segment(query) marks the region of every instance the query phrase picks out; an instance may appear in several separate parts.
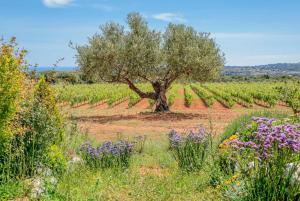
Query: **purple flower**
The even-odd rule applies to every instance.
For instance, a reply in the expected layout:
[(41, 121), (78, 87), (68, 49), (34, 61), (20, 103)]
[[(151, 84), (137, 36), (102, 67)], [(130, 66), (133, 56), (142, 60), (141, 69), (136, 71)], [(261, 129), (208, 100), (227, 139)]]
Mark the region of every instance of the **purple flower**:
[(278, 126), (273, 125), (274, 119), (270, 119), (263, 117), (253, 117), (252, 120), (256, 122), (257, 126), (257, 130), (252, 132), (249, 136), (244, 136), (248, 140), (243, 140), (243, 135), (239, 140), (235, 140), (230, 142), (233, 148), (240, 149), (248, 149), (252, 150), (256, 153), (257, 157), (262, 159), (274, 156), (271, 154), (275, 151), (289, 150), (293, 152), (300, 152), (300, 127), (297, 125), (286, 124), (280, 125), (276, 125)]
[(182, 135), (181, 135), (174, 130), (171, 130), (169, 134), (168, 133), (168, 137), (170, 144), (171, 148), (174, 148), (180, 146), (183, 142), (187, 142), (188, 141), (194, 143), (202, 143), (207, 141), (208, 139), (208, 135), (203, 127), (198, 127), (200, 128), (194, 131), (193, 130), (189, 131), (189, 133), (186, 137), (182, 137)]
[(179, 146), (183, 139), (182, 138), (175, 130), (171, 130), (169, 134), (168, 135), (168, 139), (169, 137), (170, 144), (172, 148)]
[(133, 150), (133, 144), (126, 141), (119, 141), (115, 143), (114, 143), (110, 141), (107, 141), (102, 144), (102, 145), (98, 147), (94, 147), (88, 142), (82, 145), (81, 144), (80, 150), (84, 153), (92, 157), (96, 157), (100, 158), (106, 155), (112, 155), (117, 156), (126, 154), (130, 154)]

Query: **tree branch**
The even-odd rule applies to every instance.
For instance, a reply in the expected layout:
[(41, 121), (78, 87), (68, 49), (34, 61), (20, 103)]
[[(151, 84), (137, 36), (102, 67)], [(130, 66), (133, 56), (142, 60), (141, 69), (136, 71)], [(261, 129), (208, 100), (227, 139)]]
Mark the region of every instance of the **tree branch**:
[(138, 74), (137, 76), (151, 83), (153, 82), (145, 76)]
[(164, 88), (167, 89), (171, 86), (171, 84), (181, 75), (177, 74), (173, 75), (175, 76), (166, 79), (164, 84)]
[(141, 98), (148, 98), (155, 99), (156, 96), (155, 93), (151, 92), (144, 92), (142, 91), (137, 87), (135, 85), (132, 81), (127, 78), (123, 79), (126, 81), (130, 89), (131, 89), (137, 93)]

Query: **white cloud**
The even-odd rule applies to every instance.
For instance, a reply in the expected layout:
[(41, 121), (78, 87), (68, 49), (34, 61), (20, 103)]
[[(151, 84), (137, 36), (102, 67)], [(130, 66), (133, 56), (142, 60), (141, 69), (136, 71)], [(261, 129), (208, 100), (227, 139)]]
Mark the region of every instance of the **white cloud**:
[(156, 14), (151, 17), (158, 20), (160, 20), (168, 22), (183, 22), (187, 21), (183, 18), (183, 15), (176, 13), (158, 13), (160, 14)]
[(43, 0), (44, 5), (48, 7), (59, 7), (67, 5), (71, 3), (72, 3), (73, 0)]

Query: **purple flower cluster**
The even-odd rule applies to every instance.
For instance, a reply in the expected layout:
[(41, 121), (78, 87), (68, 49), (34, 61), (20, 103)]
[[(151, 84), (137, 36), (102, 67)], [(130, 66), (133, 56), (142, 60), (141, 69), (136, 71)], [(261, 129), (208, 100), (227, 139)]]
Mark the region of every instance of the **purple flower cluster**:
[(201, 126), (198, 130), (194, 131), (189, 131), (189, 134), (185, 137), (184, 137), (177, 132), (178, 131), (173, 130), (172, 129), (168, 135), (168, 140), (169, 138), (171, 148), (173, 148), (177, 147), (182, 143), (186, 141), (189, 141), (195, 143), (201, 143), (207, 140), (207, 136), (208, 136), (204, 128), (202, 127)]
[(204, 128), (202, 127), (200, 127), (197, 131), (193, 131), (191, 130), (188, 135), (186, 139), (191, 141), (195, 143), (200, 143), (207, 139), (207, 134)]
[(236, 148), (241, 149), (249, 148), (255, 151), (256, 155), (261, 159), (266, 158), (272, 156), (274, 151), (281, 151), (285, 150), (295, 152), (300, 152), (300, 126), (288, 124), (277, 125), (273, 125), (274, 119), (271, 119), (263, 117), (254, 117), (251, 119), (255, 122), (256, 126), (255, 130), (252, 131), (250, 135), (246, 136), (240, 136), (240, 139), (234, 140), (230, 142), (230, 146), (231, 145)]
[(168, 135), (168, 138), (170, 143), (170, 147), (173, 148), (177, 147), (178, 146), (182, 143), (183, 139), (179, 133), (173, 129), (172, 129)]
[(97, 147), (94, 147), (88, 142), (84, 144), (79, 149), (92, 157), (100, 157), (106, 155), (112, 155), (116, 156), (125, 155), (131, 153), (133, 150), (133, 144), (126, 141), (121, 140), (114, 143), (110, 141), (104, 142), (101, 146)]

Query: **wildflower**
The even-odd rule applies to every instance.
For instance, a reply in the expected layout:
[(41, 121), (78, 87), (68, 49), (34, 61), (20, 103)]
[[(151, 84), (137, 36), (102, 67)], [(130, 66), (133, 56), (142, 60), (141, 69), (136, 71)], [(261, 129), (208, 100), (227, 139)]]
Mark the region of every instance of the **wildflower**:
[(225, 185), (227, 185), (231, 184), (237, 180), (240, 175), (239, 174), (235, 174), (237, 175), (234, 175), (229, 179), (224, 182)]
[(281, 150), (286, 149), (295, 152), (300, 152), (300, 127), (296, 125), (286, 124), (274, 126), (273, 123), (276, 120), (272, 119), (255, 117), (253, 119), (257, 124), (257, 131), (253, 132), (250, 136), (246, 136), (248, 141), (245, 141), (236, 139), (229, 142), (229, 143), (233, 148), (242, 149), (249, 149), (255, 151), (255, 152), (259, 158), (267, 158), (272, 157), (272, 150), (275, 149)]
[(93, 164), (98, 164), (99, 162), (100, 166), (102, 166), (106, 167), (108, 165), (112, 162), (116, 161), (117, 165), (123, 165), (119, 163), (124, 163), (126, 166), (128, 162), (127, 158), (128, 159), (132, 154), (134, 145), (130, 142), (124, 141), (121, 140), (114, 143), (110, 141), (105, 141), (102, 145), (98, 147), (94, 147), (88, 142), (84, 144), (80, 147), (80, 149), (88, 163)]
[(171, 130), (169, 134), (168, 135), (168, 136), (170, 142), (171, 148), (173, 148), (179, 146), (182, 141), (182, 137), (174, 130)]
[(238, 136), (236, 133), (235, 135), (233, 135), (229, 137), (229, 141), (235, 140), (239, 137)]
[(238, 135), (236, 134), (234, 135), (233, 135), (223, 141), (219, 146), (220, 149), (223, 150), (230, 148), (230, 142), (231, 142), (238, 139)]
[(168, 135), (170, 146), (170, 148), (174, 151), (174, 155), (177, 161), (180, 168), (185, 170), (192, 171), (201, 169), (202, 167), (207, 154), (207, 150), (209, 145), (209, 141), (210, 139), (204, 128), (199, 128), (198, 130), (190, 131), (189, 134), (185, 137), (179, 134), (174, 130), (171, 130), (169, 134)]

